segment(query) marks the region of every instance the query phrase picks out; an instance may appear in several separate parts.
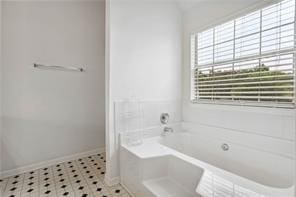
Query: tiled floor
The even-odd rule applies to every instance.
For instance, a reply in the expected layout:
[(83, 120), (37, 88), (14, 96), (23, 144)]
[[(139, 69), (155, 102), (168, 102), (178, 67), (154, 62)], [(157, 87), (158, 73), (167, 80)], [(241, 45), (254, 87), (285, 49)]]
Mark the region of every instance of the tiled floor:
[(0, 197), (65, 197), (63, 196), (72, 197), (129, 197), (130, 195), (119, 185), (109, 187), (104, 183), (105, 163), (105, 154), (103, 153), (68, 162), (63, 163), (26, 173), (0, 180)]

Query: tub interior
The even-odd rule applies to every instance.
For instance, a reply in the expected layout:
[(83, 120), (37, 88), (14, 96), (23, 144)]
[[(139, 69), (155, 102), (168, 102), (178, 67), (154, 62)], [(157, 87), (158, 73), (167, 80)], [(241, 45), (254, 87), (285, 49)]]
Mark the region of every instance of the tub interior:
[(178, 151), (189, 156), (202, 161), (232, 173), (264, 185), (277, 188), (288, 188), (294, 185), (293, 177), (294, 173), (294, 161), (292, 158), (282, 157), (281, 156), (265, 152), (257, 151), (256, 150), (234, 144), (230, 142), (227, 142), (230, 147), (228, 151), (223, 151), (221, 148), (221, 144), (225, 143), (225, 141), (203, 137), (197, 134), (188, 132), (182, 132), (167, 136), (159, 142), (163, 145)]

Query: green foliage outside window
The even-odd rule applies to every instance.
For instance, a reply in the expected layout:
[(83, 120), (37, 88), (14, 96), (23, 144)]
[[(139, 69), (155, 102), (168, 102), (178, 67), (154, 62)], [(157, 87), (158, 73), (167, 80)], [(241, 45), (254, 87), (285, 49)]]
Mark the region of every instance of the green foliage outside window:
[[(232, 70), (221, 70), (216, 71), (213, 69), (206, 70), (208, 72), (195, 70), (195, 83), (196, 97), (200, 96), (201, 99), (205, 99), (224, 100), (237, 100), (260, 101), (287, 102), (292, 102), (293, 100), (294, 90), (293, 73), (289, 72), (272, 70), (268, 67), (263, 64), (256, 67), (246, 69)], [(200, 85), (197, 87), (197, 83)]]

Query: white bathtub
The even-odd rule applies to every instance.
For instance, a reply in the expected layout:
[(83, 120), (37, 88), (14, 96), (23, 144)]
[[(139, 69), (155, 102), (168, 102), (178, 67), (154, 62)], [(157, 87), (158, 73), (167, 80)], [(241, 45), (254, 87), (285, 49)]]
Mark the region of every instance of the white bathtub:
[[(167, 186), (172, 183), (162, 183), (168, 188), (162, 188), (159, 180), (164, 181), (172, 179), (172, 182), (184, 189), (184, 196), (199, 196), (210, 197), (214, 196), (249, 197), (294, 197), (294, 173), (293, 169), (294, 163), (294, 159), (283, 157), (278, 155), (260, 151), (226, 142), (229, 146), (229, 150), (224, 152), (221, 148), (221, 141), (205, 138), (197, 134), (186, 132), (177, 132), (163, 137), (146, 138), (141, 145), (135, 146), (128, 146), (123, 144), (121, 147), (121, 181), (136, 197), (153, 196), (165, 197), (168, 196), (179, 196), (168, 194), (171, 192), (163, 193), (178, 186)], [(175, 163), (179, 163), (177, 168), (171, 166)], [(173, 158), (168, 159), (167, 156), (173, 156)], [(187, 174), (183, 178), (181, 174)], [(162, 192), (162, 196), (156, 192)], [(175, 174), (179, 174), (179, 176), (172, 176)], [(168, 172), (163, 174), (162, 172)]]

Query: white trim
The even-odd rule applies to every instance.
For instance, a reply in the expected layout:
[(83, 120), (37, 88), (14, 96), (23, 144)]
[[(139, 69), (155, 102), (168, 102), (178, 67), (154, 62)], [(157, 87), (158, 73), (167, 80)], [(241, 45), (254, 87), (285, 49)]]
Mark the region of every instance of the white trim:
[[(216, 26), (211, 29), (201, 32), (201, 34), (206, 33), (205, 38), (203, 35), (196, 34), (199, 41), (201, 35), (201, 42), (206, 41), (207, 45), (200, 48), (191, 53), (191, 59), (196, 59), (205, 48), (209, 53), (204, 53), (204, 57), (212, 63), (203, 63), (195, 62), (194, 68), (192, 69), (191, 92), (191, 103), (199, 103), (233, 105), (247, 105), (259, 107), (272, 107), (295, 108), (295, 97), (294, 93), (296, 88), (294, 83), (293, 91), (289, 91), (286, 95), (282, 94), (276, 95), (283, 92), (282, 89), (270, 91), (263, 90), (264, 87), (270, 87), (271, 83), (277, 84), (285, 82), (292, 85), (295, 80), (294, 76), (291, 74), (282, 74), (286, 73), (279, 62), (282, 60), (282, 55), (290, 55), (286, 57), (293, 62), (286, 65), (289, 66), (289, 71), (295, 70), (295, 63), (293, 60), (295, 49), (293, 48), (281, 49), (281, 46), (273, 52), (265, 53), (261, 53), (261, 47), (263, 47), (262, 38), (262, 33), (274, 29), (281, 28), (287, 25), (291, 25), (295, 24), (295, 17), (288, 16), (288, 20), (293, 19), (292, 22), (279, 23), (274, 27), (262, 30), (262, 24), (265, 20), (262, 15), (262, 12), (266, 7), (250, 14), (256, 17), (256, 26), (260, 20), (260, 30), (257, 31), (257, 27), (253, 28), (256, 33), (248, 31), (246, 34), (236, 37), (232, 35), (225, 41), (216, 43), (215, 41), (217, 36), (215, 33), (219, 26)], [(233, 72), (228, 73), (224, 76), (230, 76), (226, 79), (223, 79), (211, 76), (205, 77), (205, 81), (199, 82), (200, 74), (205, 73), (198, 70), (201, 70), (211, 73), (212, 69), (215, 74), (216, 67), (221, 65), (233, 70), (237, 67), (240, 71), (240, 64), (236, 65), (233, 63), (242, 63), (245, 65), (249, 65), (244, 61), (249, 61), (251, 60), (256, 60), (254, 63), (257, 67), (267, 63), (266, 67), (270, 68), (268, 61), (273, 67), (280, 68), (275, 70), (281, 72), (273, 76), (277, 78), (276, 80), (269, 76), (262, 77), (267, 79), (266, 81), (261, 82), (262, 76), (254, 77), (240, 75), (239, 79), (233, 79)], [(260, 50), (258, 54), (235, 58), (227, 58), (227, 60), (219, 61), (214, 60), (216, 46), (222, 43), (231, 43), (235, 54), (237, 49), (233, 46), (237, 40), (250, 36), (260, 34), (260, 42), (257, 43)], [(235, 94), (229, 95), (219, 89), (222, 87), (229, 86), (229, 92), (238, 88), (232, 86), (243, 86), (247, 84), (253, 84), (255, 88), (261, 86), (261, 90), (249, 92), (245, 91), (238, 92), (239, 90)], [(230, 28), (231, 32), (235, 34), (236, 22), (237, 21), (244, 20), (251, 21), (249, 18), (250, 15), (246, 15), (241, 18), (236, 18), (224, 24), (231, 24)], [(271, 16), (280, 14), (281, 16), (283, 14), (282, 9), (270, 12)], [(278, 43), (276, 40), (276, 45), (267, 45), (271, 47), (282, 44), (280, 37)], [(283, 5), (283, 1), (272, 5), (277, 7)], [(262, 60), (270, 57), (276, 57), (275, 59), (267, 61)], [(257, 49), (254, 44), (255, 48), (244, 50), (246, 52)], [(224, 30), (228, 31), (228, 25), (223, 25)], [(290, 0), (285, 3), (295, 3), (295, 0)], [(244, 46), (238, 47), (238, 52), (245, 47)], [(267, 36), (274, 36), (278, 37), (277, 34), (270, 34)], [(252, 80), (256, 82), (246, 82), (246, 80)], [(255, 73), (262, 73), (261, 69)], [(215, 88), (213, 85), (216, 81), (215, 86), (220, 85)], [(291, 36), (296, 36), (293, 34), (287, 33)], [(245, 82), (239, 82), (244, 78)], [(207, 36), (207, 32), (211, 33)], [(285, 77), (289, 77), (287, 81)], [(291, 43), (295, 41), (292, 39)], [(252, 45), (245, 45), (249, 47)], [(201, 89), (205, 91), (200, 92)], [(255, 37), (254, 40), (259, 38)], [(289, 12), (295, 14), (295, 12)], [(206, 91), (205, 89), (211, 89)]]
[(115, 177), (111, 178), (107, 176), (109, 175), (106, 174), (104, 179), (105, 183), (109, 186), (113, 186), (119, 184), (120, 182), (120, 177)]
[(14, 169), (1, 172), (0, 173), (0, 178), (3, 178), (13, 176), (24, 173), (29, 171), (33, 171), (38, 169), (46, 167), (60, 163), (78, 159), (84, 157), (85, 157), (96, 154), (105, 152), (105, 147), (101, 148), (100, 148), (83, 152), (58, 158), (34, 164), (29, 165), (22, 167)]
[(270, 103), (265, 102), (247, 101), (241, 101), (239, 100), (235, 101), (231, 101), (213, 100), (215, 101), (209, 100), (196, 100), (194, 99), (189, 101), (194, 105), (197, 104), (201, 104), (214, 105), (218, 105), (237, 106), (249, 107), (260, 108), (278, 108), (283, 109), (292, 110), (296, 108), (296, 105), (293, 103), (288, 103), (284, 104), (278, 103), (274, 103), (270, 102)]
[(120, 182), (121, 186), (128, 192), (131, 197), (136, 197), (129, 189), (121, 180)]

